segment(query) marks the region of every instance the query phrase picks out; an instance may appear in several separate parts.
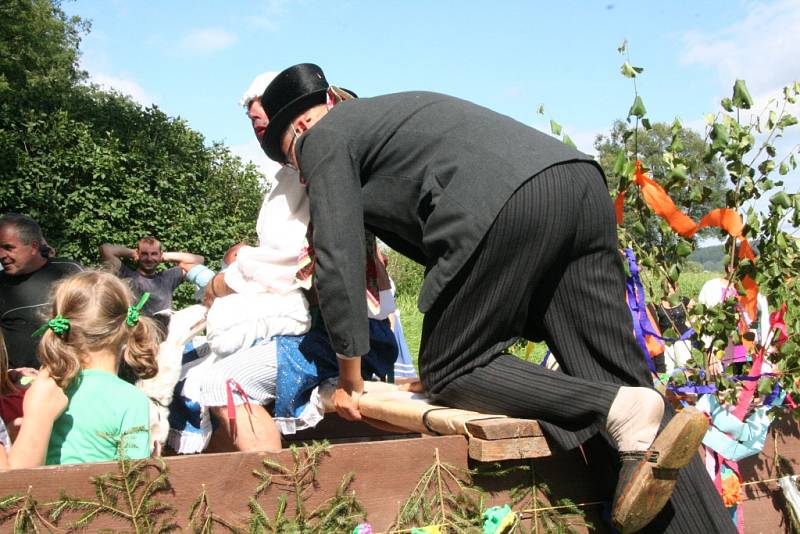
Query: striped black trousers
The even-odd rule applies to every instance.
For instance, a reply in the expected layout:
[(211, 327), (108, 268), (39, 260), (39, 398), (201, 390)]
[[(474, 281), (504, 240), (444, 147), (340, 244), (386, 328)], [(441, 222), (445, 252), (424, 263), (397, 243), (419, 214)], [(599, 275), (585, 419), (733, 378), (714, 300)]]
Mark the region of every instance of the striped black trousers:
[[(509, 200), (471, 259), (444, 291), (432, 309), (425, 315), (419, 361), (421, 378), (433, 394), (435, 402), (466, 409), (545, 421), (549, 436), (568, 449), (602, 430), (604, 419), (620, 385), (653, 386), (644, 357), (634, 339), (630, 314), (626, 304), (623, 267), (617, 244), (614, 210), (602, 174), (591, 163), (573, 162), (549, 168), (525, 183)], [(736, 532), (698, 455), (681, 473), (671, 502), (645, 531), (654, 532)], [(517, 338), (544, 340), (559, 362), (562, 372), (551, 371), (503, 352)], [(589, 460), (610, 468), (609, 499), (617, 467), (616, 453), (606, 436), (590, 439)], [(668, 407), (663, 424), (674, 414)]]

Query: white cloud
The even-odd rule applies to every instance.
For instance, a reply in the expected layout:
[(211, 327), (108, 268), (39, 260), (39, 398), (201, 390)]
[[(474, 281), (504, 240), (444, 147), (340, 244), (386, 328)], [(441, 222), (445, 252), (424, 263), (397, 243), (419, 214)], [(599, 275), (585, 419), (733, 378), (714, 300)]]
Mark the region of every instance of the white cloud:
[(259, 170), (265, 175), (268, 183), (273, 184), (275, 175), (281, 167), (279, 164), (269, 159), (264, 153), (257, 141), (254, 140), (247, 143), (238, 145), (233, 145), (229, 147), (232, 153), (237, 155), (245, 162), (253, 162)]
[(717, 71), (723, 94), (728, 95), (736, 78), (745, 79), (753, 94), (773, 93), (796, 78), (800, 72), (800, 36), (800, 0), (780, 0), (771, 3), (756, 2), (744, 4), (750, 9), (743, 19), (723, 29), (709, 33), (693, 32), (684, 35), (683, 63), (694, 65), (709, 66)]
[(228, 31), (216, 28), (193, 29), (182, 37), (179, 44), (180, 49), (186, 52), (210, 52), (224, 49), (229, 47), (236, 43), (237, 39), (236, 35)]
[(246, 20), (250, 26), (260, 30), (264, 30), (270, 32), (274, 32), (278, 31), (279, 27), (270, 17), (262, 16), (248, 16)]
[[(279, 21), (283, 20), (293, 10), (308, 3), (304, 0), (260, 0), (256, 2), (256, 7), (246, 12), (242, 17), (244, 24), (248, 25), (249, 27), (270, 32), (277, 32), (280, 28)], [(339, 0), (338, 5), (344, 10), (347, 6), (343, 5), (343, 1)]]
[[(769, 99), (781, 100), (783, 87), (792, 83), (800, 74), (800, 0), (779, 0), (771, 2), (748, 2), (744, 4), (748, 11), (744, 18), (720, 30), (706, 33), (694, 32), (683, 35), (684, 46), (682, 60), (684, 64), (705, 66), (715, 70), (719, 81), (717, 104), (723, 96), (731, 97), (735, 79), (744, 79), (754, 101), (751, 114), (761, 114), (763, 126), (769, 109), (780, 110), (773, 105), (768, 108)], [(798, 144), (798, 126), (787, 130), (786, 136), (774, 143), (780, 158)], [(795, 171), (783, 178), (789, 190), (796, 190), (800, 181), (800, 173)], [(786, 111), (797, 116), (800, 111), (800, 104), (787, 105)], [(700, 119), (687, 124), (702, 132), (705, 126)], [(750, 121), (750, 117), (744, 116), (743, 122)]]
[(134, 80), (117, 77), (101, 73), (91, 75), (91, 82), (101, 86), (107, 89), (113, 89), (123, 94), (127, 95), (140, 104), (144, 106), (148, 106), (155, 103), (156, 99), (151, 95), (145, 91), (145, 89)]

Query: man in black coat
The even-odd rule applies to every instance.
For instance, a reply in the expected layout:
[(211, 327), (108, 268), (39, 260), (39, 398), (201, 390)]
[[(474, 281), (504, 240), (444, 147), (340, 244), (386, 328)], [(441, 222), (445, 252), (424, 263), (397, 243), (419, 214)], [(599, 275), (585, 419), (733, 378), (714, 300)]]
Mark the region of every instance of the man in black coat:
[[(560, 443), (569, 447), (604, 429), (622, 459), (612, 515), (615, 526), (628, 533), (648, 525), (652, 531), (717, 531), (732, 526), (696, 452), (707, 425), (704, 415), (690, 409), (673, 418), (652, 386), (645, 361), (633, 337), (630, 315), (625, 303), (623, 271), (617, 248), (614, 214), (602, 172), (593, 159), (517, 121), (465, 101), (436, 93), (410, 92), (348, 101), (332, 106), (323, 72), (315, 65), (301, 63), (280, 73), (261, 97), (270, 122), (261, 144), (270, 159), (296, 166), (308, 188), (320, 306), (333, 346), (339, 355), (340, 378), (333, 400), (341, 416), (359, 420), (358, 400), (364, 387), (359, 374), (360, 356), (369, 350), (363, 278), (365, 227), (395, 249), (427, 267), (418, 305), (425, 315), (419, 358), (421, 380), (434, 402), (467, 409), (543, 420)], [(504, 351), (519, 338), (545, 340), (565, 373), (557, 373), (518, 359)], [(688, 465), (680, 474), (673, 502), (651, 523), (655, 515), (666, 505), (675, 480), (660, 475)]]

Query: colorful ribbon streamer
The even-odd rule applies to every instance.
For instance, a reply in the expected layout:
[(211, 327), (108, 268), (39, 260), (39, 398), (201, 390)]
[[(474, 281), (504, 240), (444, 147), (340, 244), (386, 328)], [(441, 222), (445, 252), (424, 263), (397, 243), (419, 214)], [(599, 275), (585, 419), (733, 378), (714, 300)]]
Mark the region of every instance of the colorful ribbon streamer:
[[(633, 183), (637, 184), (646, 203), (657, 215), (663, 218), (676, 233), (685, 238), (692, 238), (701, 227), (718, 227), (739, 241), (738, 259), (755, 260), (755, 256), (749, 243), (744, 237), (742, 233), (744, 225), (740, 214), (731, 208), (718, 208), (711, 211), (701, 219), (699, 224), (679, 209), (663, 187), (646, 175), (642, 169), (641, 160), (636, 160)], [(740, 302), (751, 318), (756, 316), (756, 299), (758, 287), (755, 281), (747, 275), (742, 280), (742, 285), (746, 293), (740, 297)], [(616, 215), (618, 224), (622, 223), (625, 194), (624, 190), (619, 193), (615, 202)]]

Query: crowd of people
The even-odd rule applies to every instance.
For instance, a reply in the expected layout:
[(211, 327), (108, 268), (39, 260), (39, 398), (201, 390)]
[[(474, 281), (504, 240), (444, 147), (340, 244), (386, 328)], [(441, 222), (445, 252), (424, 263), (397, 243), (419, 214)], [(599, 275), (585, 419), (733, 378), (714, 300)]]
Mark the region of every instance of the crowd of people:
[[(315, 425), (323, 415), (314, 387), (327, 380), (334, 382), (333, 405), (342, 419), (357, 420), (364, 379), (385, 379), (410, 362), (401, 360), (391, 283), (376, 238), (426, 267), (418, 305), (425, 314), (419, 357), (420, 384), (433, 402), (454, 407), (540, 420), (555, 444), (570, 448), (584, 442), (587, 456), (609, 467), (617, 479), (611, 521), (622, 531), (725, 531), (733, 528), (696, 452), (708, 422), (696, 409), (676, 413), (652, 387), (652, 378), (632, 332), (611, 202), (602, 171), (593, 159), (527, 126), (472, 103), (436, 93), (412, 92), (364, 98), (330, 84), (317, 65), (303, 64), (257, 77), (241, 101), (264, 152), (282, 166), (255, 222), (259, 243), (232, 246), (217, 274), (204, 266), (202, 255), (164, 252), (158, 239), (144, 236), (133, 249), (106, 243), (99, 248), (105, 271), (87, 270), (53, 256), (36, 222), (24, 215), (8, 214), (0, 218), (0, 319), (10, 372), (3, 368), (3, 419), (12, 447), (0, 450), (0, 465), (16, 467), (116, 459), (122, 451), (135, 458), (151, 455), (147, 396), (130, 383), (155, 377), (159, 364), (158, 332), (176, 329), (181, 311), (171, 319), (172, 293), (183, 280), (194, 282), (206, 311), (206, 340), (185, 363), (175, 398), (217, 424), (201, 441), (213, 450), (279, 449), (282, 434)], [(512, 356), (507, 348), (519, 338), (545, 341), (560, 365), (559, 373)], [(162, 261), (177, 265), (161, 271)]]
[[(157, 237), (143, 236), (134, 248), (107, 243), (98, 247), (103, 270), (84, 270), (78, 263), (55, 257), (37, 222), (24, 214), (8, 213), (0, 218), (0, 246), (3, 270), (0, 274), (0, 336), (3, 353), (2, 416), (5, 444), (15, 443), (6, 461), (13, 467), (109, 460), (119, 457), (119, 437), (136, 428), (124, 448), (130, 457), (141, 458), (160, 448), (148, 436), (149, 422), (146, 397), (131, 384), (156, 375), (159, 343), (170, 329), (174, 291), (184, 280), (196, 285), (195, 296), (207, 309), (203, 373), (192, 373), (176, 392), (197, 391), (196, 399), (213, 417), (215, 432), (204, 437), (200, 448), (182, 450), (177, 439), (177, 452), (208, 450), (275, 450), (281, 448), (281, 435), (314, 426), (324, 416), (321, 401), (297, 415), (287, 408), (310, 387), (336, 375), (336, 356), (330, 347), (324, 323), (316, 309), (312, 280), (314, 256), (308, 240), (308, 200), (296, 171), (286, 168), (276, 174), (274, 187), (265, 199), (256, 222), (257, 246), (235, 243), (223, 257), (219, 274), (206, 267), (203, 256), (187, 252), (166, 252)], [(373, 237), (364, 245), (368, 259), (364, 269), (372, 347), (365, 359), (364, 378), (412, 378), (416, 376), (400, 327), (385, 258)], [(288, 400), (275, 409), (279, 359), (316, 359), (318, 370), (303, 377), (306, 389), (283, 390)], [(276, 73), (265, 73), (254, 80), (241, 101), (259, 141), (267, 120), (258, 98)], [(76, 320), (76, 309), (59, 309), (60, 293), (70, 286), (98, 294), (81, 302), (82, 306), (97, 305), (95, 322)], [(112, 293), (118, 305), (132, 310), (137, 300), (135, 324), (129, 316), (116, 317), (126, 329), (113, 330), (114, 346), (99, 337), (98, 329), (108, 327), (112, 317), (105, 315)], [(145, 324), (151, 346), (129, 362), (128, 346)], [(45, 355), (55, 341), (71, 346), (68, 365)], [(95, 401), (112, 411), (102, 418), (90, 417), (87, 408)], [(37, 409), (49, 395), (55, 400), (45, 411)], [(341, 90), (339, 98), (353, 97)], [(53, 372), (67, 365), (66, 373)], [(38, 417), (22, 417), (35, 411)], [(175, 266), (160, 269), (165, 262)]]

